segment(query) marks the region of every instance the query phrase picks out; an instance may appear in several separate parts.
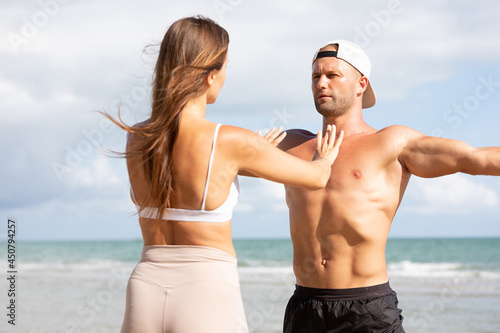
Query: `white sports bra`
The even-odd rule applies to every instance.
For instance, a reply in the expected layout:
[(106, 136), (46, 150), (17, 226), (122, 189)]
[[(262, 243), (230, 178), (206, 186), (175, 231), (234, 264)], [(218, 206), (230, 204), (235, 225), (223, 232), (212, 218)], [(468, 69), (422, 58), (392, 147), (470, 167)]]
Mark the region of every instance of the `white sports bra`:
[[(206, 183), (203, 196), (201, 210), (172, 208), (167, 208), (166, 212), (159, 218), (166, 220), (193, 222), (226, 222), (232, 219), (233, 208), (237, 203), (239, 195), (239, 185), (237, 175), (234, 179), (230, 189), (229, 195), (223, 204), (214, 210), (205, 210), (206, 197), (208, 192), (208, 188), (218, 133), (221, 124), (218, 124), (215, 130), (210, 158)], [(158, 215), (158, 208), (154, 207), (143, 207), (142, 210), (140, 205), (136, 204), (140, 217), (147, 218), (156, 219)], [(132, 187), (131, 192), (135, 202), (137, 202)]]

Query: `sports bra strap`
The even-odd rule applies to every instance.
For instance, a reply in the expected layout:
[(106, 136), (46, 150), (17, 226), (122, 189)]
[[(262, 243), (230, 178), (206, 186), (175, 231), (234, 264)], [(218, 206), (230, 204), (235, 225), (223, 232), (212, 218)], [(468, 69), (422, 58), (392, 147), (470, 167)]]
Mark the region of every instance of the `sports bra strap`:
[(208, 172), (203, 197), (201, 210), (205, 210), (206, 198), (208, 191), (210, 177), (212, 166), (215, 150), (216, 142), (218, 134), (219, 129), (221, 125), (219, 122), (216, 127), (214, 134), (213, 140), (212, 149), (209, 162)]

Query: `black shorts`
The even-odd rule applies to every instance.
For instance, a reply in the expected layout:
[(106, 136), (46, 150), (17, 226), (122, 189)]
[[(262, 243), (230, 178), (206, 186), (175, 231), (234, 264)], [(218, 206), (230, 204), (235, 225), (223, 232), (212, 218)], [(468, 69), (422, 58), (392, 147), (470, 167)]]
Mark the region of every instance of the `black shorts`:
[(347, 333), (405, 333), (402, 324), (403, 318), (399, 307), (396, 293), (392, 290), (388, 283), (369, 287), (346, 289), (321, 289), (302, 287), (297, 285), (294, 294), (289, 301), (285, 313), (283, 333)]

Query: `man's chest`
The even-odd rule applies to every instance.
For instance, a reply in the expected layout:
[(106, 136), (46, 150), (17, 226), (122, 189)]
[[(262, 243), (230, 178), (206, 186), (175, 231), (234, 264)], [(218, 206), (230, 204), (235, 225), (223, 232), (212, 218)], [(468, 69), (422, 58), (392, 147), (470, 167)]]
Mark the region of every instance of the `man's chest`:
[[(370, 195), (384, 195), (388, 190), (393, 191), (399, 188), (404, 177), (403, 176), (404, 171), (402, 166), (395, 155), (390, 153), (385, 143), (372, 136), (361, 136), (357, 137), (344, 139), (337, 157), (332, 166), (330, 179), (325, 190), (315, 191), (317, 193), (308, 193), (312, 196), (331, 194), (344, 195), (351, 193), (364, 193)], [(312, 160), (316, 151), (316, 140), (310, 140), (289, 151), (292, 154), (304, 160)]]

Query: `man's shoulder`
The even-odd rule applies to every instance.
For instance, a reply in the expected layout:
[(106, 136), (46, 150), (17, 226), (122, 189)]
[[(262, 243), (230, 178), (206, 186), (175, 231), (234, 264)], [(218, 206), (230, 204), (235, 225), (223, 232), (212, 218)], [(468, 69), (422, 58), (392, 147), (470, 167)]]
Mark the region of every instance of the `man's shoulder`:
[(412, 138), (416, 136), (422, 135), (421, 133), (409, 127), (402, 125), (393, 125), (386, 127), (377, 131), (376, 134), (380, 134), (381, 135), (386, 136), (390, 139), (394, 139), (396, 138), (402, 140), (407, 140)]
[(422, 136), (423, 134), (416, 130), (410, 127), (402, 125), (392, 125), (381, 129), (381, 130), (377, 131), (377, 134), (386, 135), (392, 138), (396, 137), (403, 140), (409, 140), (416, 137)]
[(411, 131), (413, 130), (409, 127), (403, 125), (399, 125), (395, 124), (397, 125), (391, 125), (381, 129), (377, 132), (381, 133), (388, 132), (386, 133), (401, 132)]
[(315, 138), (316, 136), (316, 134), (304, 129), (289, 129), (284, 132), (286, 132), (288, 137), (293, 137), (291, 138), (299, 139), (303, 138), (304, 139), (308, 139)]
[(409, 127), (401, 125), (393, 125), (382, 129), (377, 132), (378, 139), (376, 141), (377, 146), (384, 152), (380, 156), (385, 156), (390, 159), (395, 159), (401, 162), (403, 152), (408, 148), (410, 143), (420, 139), (420, 138), (425, 137), (423, 134)]
[(305, 143), (315, 139), (317, 135), (307, 130), (301, 129), (290, 129), (285, 131), (286, 135), (284, 139), (277, 147), (285, 151), (292, 149)]

